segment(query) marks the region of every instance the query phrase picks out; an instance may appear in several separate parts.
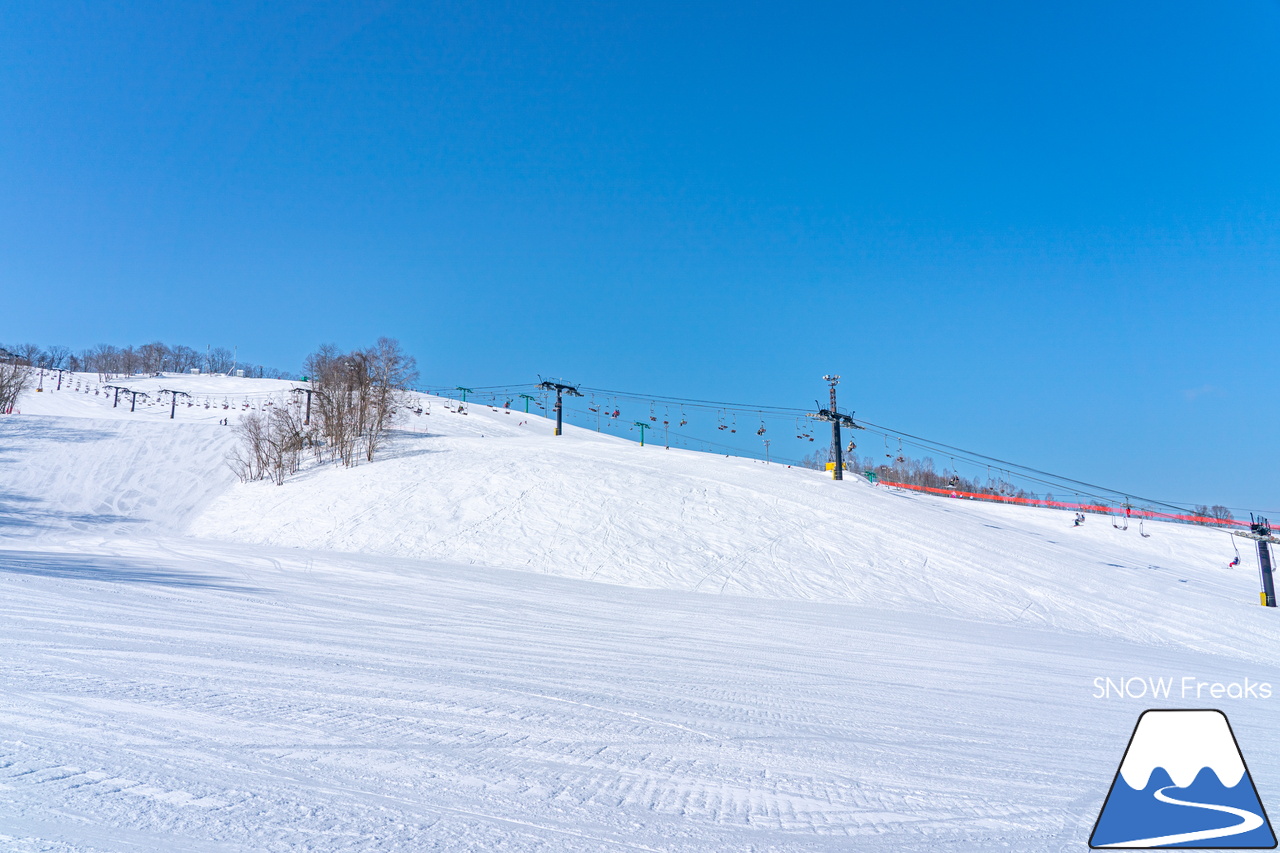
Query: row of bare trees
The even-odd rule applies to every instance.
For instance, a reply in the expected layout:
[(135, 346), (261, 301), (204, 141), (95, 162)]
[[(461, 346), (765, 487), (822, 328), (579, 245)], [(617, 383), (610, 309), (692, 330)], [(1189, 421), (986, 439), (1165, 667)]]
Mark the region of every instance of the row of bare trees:
[[(1194, 507), (1193, 514), (1200, 517), (1213, 519), (1220, 522), (1233, 520), (1234, 516), (1230, 509), (1221, 505), (1205, 506), (1207, 505), (1198, 505)], [(1205, 524), (1209, 524), (1212, 522), (1201, 522)]]
[(65, 346), (57, 345), (45, 347), (30, 343), (2, 347), (9, 353), (9, 360), (48, 370), (64, 369), (79, 372), (97, 372), (101, 381), (137, 373), (158, 373), (162, 372), (185, 373), (194, 368), (206, 373), (226, 373), (238, 367), (253, 377), (288, 378), (289, 374), (262, 366), (238, 363), (232, 351), (224, 347), (208, 348), (203, 352), (184, 345), (169, 346), (159, 340), (139, 346), (118, 347), (110, 344), (100, 344), (77, 353)]
[(310, 450), (318, 462), (334, 462), (350, 468), (362, 459), (372, 463), (406, 401), (407, 388), (418, 378), (415, 359), (405, 354), (398, 341), (384, 337), (368, 348), (344, 352), (328, 343), (306, 358), (305, 369), (311, 382), (312, 400), (310, 424), (297, 406), (277, 406), (268, 414), (249, 413), (234, 427), (240, 442), (227, 461), (242, 481), (269, 479), (279, 484), (298, 470), (304, 453)]

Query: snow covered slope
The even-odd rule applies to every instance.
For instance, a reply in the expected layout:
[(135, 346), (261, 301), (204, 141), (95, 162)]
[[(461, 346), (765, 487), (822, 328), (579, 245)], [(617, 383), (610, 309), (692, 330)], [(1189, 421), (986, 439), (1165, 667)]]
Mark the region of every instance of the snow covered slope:
[[(202, 393), (192, 407), (142, 406), (132, 415), (84, 390), (27, 395), (20, 415), (0, 419), (0, 835), (0, 849), (21, 851), (820, 850), (1082, 850), (1138, 714), (1147, 707), (1207, 707), (1209, 695), (1098, 699), (1095, 678), (1155, 677), (1280, 684), (1275, 611), (1257, 607), (1255, 558), (1230, 571), (1231, 544), (1221, 531), (1148, 524), (1146, 539), (1097, 517), (1072, 530), (1071, 514), (895, 493), (809, 471), (633, 444), (573, 428), (557, 439), (542, 418), (426, 399), (379, 461), (353, 469), (313, 468), (282, 486), (236, 483), (221, 460), (232, 439), (221, 419), (284, 402), (288, 384), (214, 377), (166, 377), (153, 383)], [(1275, 700), (1223, 700), (1265, 804), (1280, 812), (1280, 756), (1266, 746)]]
[[(758, 597), (837, 601), (1113, 634), (1143, 641), (1185, 643), (1198, 648), (1257, 649), (1254, 633), (1270, 624), (1256, 606), (1256, 576), (1247, 569), (1226, 569), (1233, 552), (1227, 533), (1172, 524), (1148, 524), (1149, 539), (1098, 517), (1075, 529), (1066, 511), (994, 505), (883, 490), (854, 477), (837, 484), (821, 472), (632, 443), (574, 427), (554, 438), (548, 420), (480, 405), (467, 406), (465, 415), (435, 399), (428, 414), (409, 416), (408, 431), (397, 437), (385, 459), (353, 470), (319, 467), (279, 487), (264, 482), (233, 486), (211, 503), (189, 528), (192, 535), (240, 541), (510, 568), (633, 586)], [(1227, 634), (1220, 629), (1219, 608), (1227, 606), (1234, 615)], [(1154, 621), (1131, 616), (1157, 610)]]
[[(275, 380), (249, 380), (218, 376), (141, 377), (112, 383), (150, 394), (132, 412), (128, 395), (117, 397), (91, 374), (72, 374), (57, 391), (55, 378), (46, 377), (44, 392), (28, 391), (18, 404), (19, 414), (0, 418), (0, 523), (8, 536), (32, 536), (63, 531), (134, 533), (172, 532), (183, 529), (205, 503), (227, 489), (235, 479), (224, 461), (233, 443), (230, 428), (217, 423), (286, 399), (284, 391), (294, 383)], [(158, 393), (163, 387), (186, 392), (192, 396), (178, 398), (177, 412)]]

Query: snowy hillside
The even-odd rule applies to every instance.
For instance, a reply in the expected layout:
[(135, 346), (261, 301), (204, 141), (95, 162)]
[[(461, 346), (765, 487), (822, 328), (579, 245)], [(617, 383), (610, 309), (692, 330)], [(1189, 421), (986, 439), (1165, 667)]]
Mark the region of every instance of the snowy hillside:
[[(239, 414), (288, 403), (288, 382), (180, 375), (119, 383), (153, 393), (135, 412), (101, 393), (94, 376), (23, 398), (20, 414), (0, 419), (0, 540), (5, 686), (0, 716), (0, 846), (20, 850), (830, 849), (897, 850), (1079, 849), (1087, 837), (1136, 716), (1152, 700), (1094, 699), (1096, 676), (1177, 676), (1279, 682), (1276, 611), (1258, 607), (1255, 556), (1231, 570), (1232, 541), (1222, 531), (1164, 523), (1121, 532), (1100, 516), (1073, 530), (1070, 513), (903, 494), (806, 470), (635, 444), (570, 426), (559, 438), (539, 416), (425, 397), (379, 460), (353, 469), (312, 466), (282, 485), (237, 482), (223, 461)], [(1269, 702), (1240, 700), (1226, 708), (1246, 750), (1270, 717)], [(1280, 759), (1261, 748), (1248, 756), (1264, 800), (1280, 797)], [(172, 418), (160, 388), (188, 391)], [(1175, 696), (1162, 705), (1207, 707)]]

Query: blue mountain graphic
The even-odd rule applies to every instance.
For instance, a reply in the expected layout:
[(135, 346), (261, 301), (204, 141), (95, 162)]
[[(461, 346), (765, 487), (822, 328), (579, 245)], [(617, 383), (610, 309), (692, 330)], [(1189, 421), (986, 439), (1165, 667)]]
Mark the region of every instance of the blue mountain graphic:
[(1158, 845), (1162, 848), (1269, 849), (1276, 847), (1277, 843), (1250, 777), (1247, 772), (1233, 788), (1223, 785), (1215, 772), (1207, 767), (1200, 770), (1190, 786), (1177, 788), (1165, 768), (1157, 767), (1152, 773), (1145, 788), (1137, 790), (1129, 786), (1121, 775), (1117, 775), (1090, 841), (1090, 847), (1101, 847), (1144, 839), (1170, 836), (1206, 830), (1224, 829), (1242, 824), (1242, 819), (1234, 814), (1182, 804), (1163, 802), (1155, 796), (1160, 791), (1168, 798), (1189, 803), (1232, 807), (1250, 812), (1262, 819), (1262, 825), (1246, 832), (1226, 835), (1210, 840), (1197, 840)]

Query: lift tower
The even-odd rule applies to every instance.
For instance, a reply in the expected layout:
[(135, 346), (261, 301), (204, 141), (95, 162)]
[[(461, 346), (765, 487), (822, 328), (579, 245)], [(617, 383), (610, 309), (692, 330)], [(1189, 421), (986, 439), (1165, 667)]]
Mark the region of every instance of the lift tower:
[(171, 394), (171, 412), (170, 419), (174, 419), (176, 411), (176, 400), (179, 395), (189, 398), (193, 395), (183, 391), (167, 389), (161, 389), (160, 394), (168, 393)]
[(308, 388), (296, 387), (290, 389), (291, 393), (306, 393), (306, 404), (304, 421), (304, 425), (310, 425), (310, 420), (312, 396), (315, 392), (315, 388)]
[(1259, 559), (1260, 576), (1262, 588), (1260, 595), (1261, 602), (1265, 607), (1277, 607), (1273, 575), (1273, 567), (1269, 545), (1280, 541), (1274, 534), (1268, 520), (1261, 517), (1254, 519), (1251, 514), (1251, 523), (1249, 531), (1239, 531), (1234, 534), (1255, 541)]
[(562, 433), (563, 412), (562, 407), (562, 395), (566, 394), (579, 397), (583, 396), (576, 386), (560, 382), (547, 380), (541, 382), (537, 387), (544, 390), (556, 392), (556, 401), (555, 405), (556, 419), (555, 435), (559, 437)]
[(830, 384), (830, 403), (829, 408), (823, 408), (815, 401), (818, 411), (807, 416), (819, 420), (831, 422), (832, 426), (832, 443), (831, 452), (834, 460), (833, 475), (833, 480), (842, 480), (843, 464), (841, 442), (841, 427), (845, 426), (851, 429), (866, 429), (854, 422), (851, 414), (843, 414), (838, 411), (836, 400), (836, 386), (840, 379), (840, 375), (827, 375), (822, 378)]

